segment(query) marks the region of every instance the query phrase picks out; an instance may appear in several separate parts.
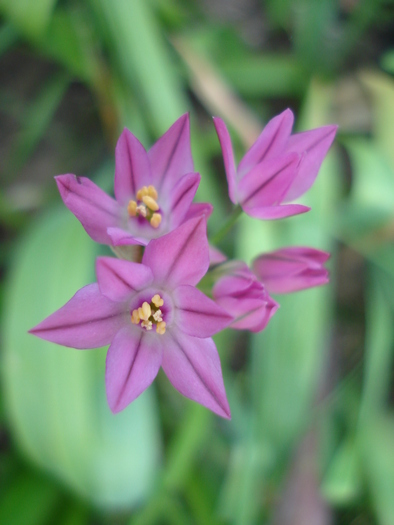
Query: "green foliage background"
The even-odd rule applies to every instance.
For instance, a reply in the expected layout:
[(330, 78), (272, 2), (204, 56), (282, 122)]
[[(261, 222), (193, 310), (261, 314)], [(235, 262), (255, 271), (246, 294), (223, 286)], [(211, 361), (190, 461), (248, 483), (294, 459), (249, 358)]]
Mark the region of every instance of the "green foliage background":
[[(0, 421), (0, 523), (15, 525), (148, 525), (152, 524), (394, 525), (393, 311), (394, 307), (394, 2), (390, 0), (249, 0), (34, 0), (0, 0), (0, 126), (0, 230), (1, 380)], [(113, 416), (107, 407), (104, 388), (105, 349), (77, 353), (30, 337), (26, 331), (68, 300), (78, 288), (94, 280), (94, 257), (106, 251), (92, 242), (58, 196), (52, 176), (66, 171), (88, 176), (111, 192), (114, 144), (125, 125), (148, 147), (185, 111), (191, 111), (194, 164), (203, 177), (197, 199), (213, 202), (215, 210), (208, 227), (213, 232), (230, 211), (218, 141), (210, 117), (219, 114), (229, 125), (239, 159), (267, 120), (289, 106), (296, 113), (298, 131), (336, 122), (340, 126), (337, 140), (323, 165), (315, 185), (302, 200), (313, 208), (308, 214), (276, 222), (259, 222), (243, 216), (221, 246), (228, 254), (249, 261), (263, 251), (293, 244), (309, 245), (331, 251), (331, 285), (278, 298), (281, 307), (266, 330), (254, 336), (226, 331), (216, 337), (233, 417), (228, 423), (178, 395), (161, 373), (153, 386), (121, 414)]]

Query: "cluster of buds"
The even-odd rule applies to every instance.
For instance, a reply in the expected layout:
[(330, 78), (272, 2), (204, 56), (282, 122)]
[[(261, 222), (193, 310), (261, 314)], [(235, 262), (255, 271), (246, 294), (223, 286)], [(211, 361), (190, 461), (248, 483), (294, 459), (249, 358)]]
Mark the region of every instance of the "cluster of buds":
[[(114, 247), (129, 245), (143, 246), (142, 261), (99, 256), (96, 263), (97, 282), (81, 289), (62, 307), (29, 331), (42, 339), (79, 349), (109, 345), (106, 366), (106, 387), (108, 403), (113, 412), (121, 411), (150, 385), (161, 366), (171, 382), (183, 395), (200, 403), (222, 417), (231, 418), (224, 386), (219, 357), (212, 336), (227, 327), (255, 332), (263, 330), (279, 306), (269, 293), (287, 293), (328, 283), (328, 271), (323, 267), (330, 254), (312, 248), (290, 247), (259, 255), (250, 269), (243, 261), (230, 261), (208, 242), (206, 224), (213, 207), (208, 203), (192, 203), (200, 181), (200, 175), (194, 171), (191, 153), (189, 115), (182, 115), (148, 152), (129, 130), (125, 129), (119, 139), (115, 152), (115, 168), (114, 199), (88, 179), (68, 174), (55, 177), (64, 202), (80, 221), (88, 234), (96, 241)], [(236, 168), (229, 132), (220, 118), (213, 119), (222, 149), (230, 200), (237, 205), (229, 222), (242, 211), (258, 219), (277, 219), (309, 211), (306, 206), (289, 203), (310, 188), (335, 135), (337, 126), (328, 126), (292, 135), (293, 113), (287, 110), (270, 121)], [(210, 298), (201, 292), (196, 285), (209, 272)]]

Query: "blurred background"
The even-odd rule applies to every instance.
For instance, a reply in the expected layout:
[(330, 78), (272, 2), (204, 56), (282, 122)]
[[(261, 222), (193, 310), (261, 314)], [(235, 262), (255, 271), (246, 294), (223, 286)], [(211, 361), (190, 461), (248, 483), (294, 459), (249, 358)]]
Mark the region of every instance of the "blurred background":
[[(1, 366), (0, 429), (0, 523), (6, 525), (217, 525), (390, 525), (394, 524), (394, 341), (394, 0), (0, 0), (0, 276)], [(197, 199), (215, 204), (208, 228), (214, 232), (230, 210), (222, 159), (211, 116), (220, 115), (229, 126), (238, 160), (255, 139), (268, 119), (288, 107), (295, 111), (297, 131), (336, 122), (340, 131), (315, 184), (302, 201), (313, 209), (307, 214), (276, 222), (260, 222), (243, 216), (221, 247), (228, 255), (250, 261), (260, 252), (293, 244), (307, 245), (331, 251), (331, 283), (325, 287), (276, 298), (282, 306), (264, 332), (254, 335), (227, 330), (216, 337), (233, 418), (227, 422), (178, 394), (161, 372), (153, 386), (123, 412), (114, 417), (106, 405), (104, 371), (106, 349), (81, 352), (52, 345), (28, 335), (26, 331), (66, 302), (81, 286), (94, 281), (94, 258), (108, 249), (96, 245), (62, 203), (52, 176), (65, 172), (88, 176), (107, 191), (112, 191), (116, 140), (125, 125), (148, 147), (184, 112), (190, 111), (195, 167), (203, 175)]]

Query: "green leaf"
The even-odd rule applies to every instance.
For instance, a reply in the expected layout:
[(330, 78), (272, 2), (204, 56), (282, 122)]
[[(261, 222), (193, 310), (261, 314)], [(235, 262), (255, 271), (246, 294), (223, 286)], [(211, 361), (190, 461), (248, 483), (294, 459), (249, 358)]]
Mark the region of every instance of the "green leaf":
[(0, 12), (11, 22), (18, 28), (20, 32), (29, 38), (36, 39), (43, 35), (50, 21), (51, 16), (57, 0), (34, 0), (34, 3), (30, 0), (0, 0)]
[(125, 79), (138, 92), (141, 99), (148, 109), (151, 121), (157, 135), (162, 133), (183, 113), (187, 110), (187, 104), (178, 78), (175, 74), (173, 65), (166, 49), (167, 44), (161, 35), (149, 2), (142, 0), (118, 0), (114, 2), (110, 0), (89, 0), (101, 22), (103, 30), (107, 36), (108, 45)]
[(105, 349), (80, 351), (51, 344), (28, 334), (27, 330), (65, 303), (78, 289), (94, 280), (93, 273), (96, 245), (87, 236), (80, 224), (67, 210), (47, 214), (33, 226), (15, 254), (5, 299), (3, 367), (5, 406), (14, 436), (24, 452), (39, 465), (96, 505), (105, 508), (118, 508), (131, 507), (148, 495), (156, 476), (161, 445), (157, 423), (157, 416), (152, 389), (146, 392), (119, 415), (113, 415), (107, 406), (104, 383)]

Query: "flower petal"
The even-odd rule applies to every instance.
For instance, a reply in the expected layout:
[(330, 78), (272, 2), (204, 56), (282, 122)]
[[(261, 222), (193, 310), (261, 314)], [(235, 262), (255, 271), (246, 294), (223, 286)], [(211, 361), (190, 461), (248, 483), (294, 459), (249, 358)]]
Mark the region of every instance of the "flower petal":
[(176, 310), (176, 324), (181, 331), (189, 335), (201, 338), (209, 337), (222, 330), (228, 326), (233, 319), (223, 309), (199, 290), (191, 286), (180, 286), (174, 290), (173, 297)]
[(78, 291), (65, 305), (28, 332), (43, 339), (66, 346), (81, 349), (95, 348), (109, 344), (118, 330), (127, 322), (128, 316), (123, 304), (111, 301), (99, 292), (99, 286), (95, 283), (86, 286)]
[(149, 333), (145, 333), (140, 328), (129, 326), (119, 331), (116, 335), (107, 353), (105, 379), (108, 404), (112, 412), (116, 413), (122, 410), (140, 395), (155, 379), (162, 362), (162, 348), (157, 335)]
[(152, 184), (152, 176), (148, 156), (144, 147), (136, 137), (126, 128), (125, 128), (119, 138), (115, 150), (115, 173), (114, 190), (115, 196), (120, 205), (125, 205), (131, 198), (135, 198), (137, 192), (142, 186)]
[(250, 207), (246, 206), (242, 208), (245, 212), (245, 213), (252, 217), (264, 220), (272, 220), (279, 219), (296, 215), (304, 213), (310, 211), (311, 208), (303, 205), (297, 204), (287, 204), (285, 205), (274, 206), (266, 207)]
[(96, 261), (96, 274), (100, 292), (112, 301), (124, 301), (136, 292), (141, 290), (152, 283), (153, 279), (153, 275), (149, 267), (139, 263), (118, 259), (111, 257), (99, 257)]
[(219, 264), (227, 260), (227, 256), (224, 254), (217, 248), (211, 245), (209, 245), (209, 249), (210, 265), (214, 265)]
[(135, 237), (125, 230), (121, 228), (115, 227), (111, 227), (106, 230), (110, 239), (110, 244), (113, 246), (136, 245), (142, 245), (144, 246), (150, 241), (141, 237)]
[(189, 173), (182, 176), (171, 191), (170, 217), (171, 225), (171, 229), (176, 228), (184, 219), (190, 207), (199, 185), (201, 178), (200, 173)]
[(150, 267), (154, 275), (155, 282), (171, 289), (181, 284), (188, 284), (193, 285), (197, 284), (207, 271), (209, 266), (209, 255), (205, 217), (188, 220), (176, 229), (160, 238), (151, 240), (146, 248), (143, 256), (142, 263)]
[(184, 114), (171, 126), (165, 134), (161, 137), (157, 141), (148, 152), (153, 178), (153, 183), (157, 188), (159, 193), (163, 186), (169, 187), (173, 186), (182, 175), (193, 172), (194, 168), (190, 144), (190, 127), (189, 114)]
[(207, 220), (209, 218), (213, 211), (213, 206), (209, 203), (193, 203), (189, 208), (189, 209), (184, 218), (184, 222), (185, 222), (193, 218), (200, 217), (204, 216)]
[(290, 109), (287, 109), (280, 114), (269, 121), (256, 141), (245, 155), (239, 164), (238, 169), (238, 176), (240, 178), (258, 164), (263, 161), (277, 156), (284, 152), (284, 148), (292, 130), (294, 119), (294, 115)]
[(229, 196), (231, 201), (235, 204), (237, 204), (236, 187), (236, 169), (232, 145), (230, 136), (226, 126), (222, 119), (218, 117), (213, 117), (214, 123), (219, 140), (221, 146), (225, 169), (228, 185)]
[(111, 240), (107, 234), (107, 228), (111, 226), (117, 226), (119, 222), (120, 210), (118, 203), (95, 184), (87, 178), (83, 177), (77, 177), (72, 174), (58, 175), (55, 178), (60, 194), (67, 208), (75, 215), (91, 238), (97, 242), (105, 244), (111, 244)]
[(290, 247), (272, 252), (263, 254), (253, 261), (253, 270), (257, 276), (271, 293), (288, 293), (326, 284), (329, 280), (329, 275), (328, 270), (322, 266), (330, 257), (329, 253), (311, 248), (303, 247)]
[(288, 202), (296, 199), (307, 191), (312, 185), (317, 175), (321, 165), (335, 137), (338, 127), (334, 125), (330, 125), (308, 131), (295, 134), (290, 137), (285, 148), (286, 153), (295, 152), (303, 156), (302, 158), (297, 175), (287, 192), (284, 200)]
[(201, 404), (220, 416), (230, 419), (231, 415), (224, 387), (220, 361), (215, 344), (212, 339), (201, 339), (178, 333), (168, 332), (164, 342), (162, 367), (173, 386), (183, 395)]
[(248, 173), (243, 178), (238, 185), (238, 190), (239, 198), (242, 208), (246, 205), (249, 207), (264, 207), (277, 205), (281, 203), (286, 192), (296, 175), (299, 164), (300, 158), (296, 153), (265, 161), (257, 165)]

